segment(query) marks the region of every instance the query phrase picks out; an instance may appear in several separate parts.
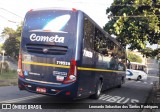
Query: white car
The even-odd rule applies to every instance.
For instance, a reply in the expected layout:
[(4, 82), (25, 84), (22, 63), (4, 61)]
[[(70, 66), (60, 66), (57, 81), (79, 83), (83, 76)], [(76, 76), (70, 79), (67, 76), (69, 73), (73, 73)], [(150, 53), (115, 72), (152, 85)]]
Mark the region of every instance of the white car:
[(145, 80), (147, 79), (147, 73), (146, 73), (143, 71), (139, 70), (127, 69), (126, 74), (126, 78), (129, 79), (142, 80), (140, 79)]

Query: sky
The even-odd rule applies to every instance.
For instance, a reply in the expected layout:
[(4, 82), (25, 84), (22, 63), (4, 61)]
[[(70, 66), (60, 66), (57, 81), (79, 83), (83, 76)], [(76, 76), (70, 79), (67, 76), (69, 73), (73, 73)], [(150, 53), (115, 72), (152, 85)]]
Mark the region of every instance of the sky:
[[(8, 26), (14, 28), (15, 30), (16, 26), (20, 23), (21, 20), (22, 22), (26, 13), (26, 12), (32, 9), (40, 8), (55, 7), (63, 7), (80, 9), (81, 10), (88, 14), (92, 19), (102, 27), (107, 23), (108, 19), (106, 14), (106, 10), (110, 5), (113, 1), (114, 0), (0, 0), (0, 31), (2, 31), (4, 27)], [(12, 14), (8, 12), (8, 11), (15, 13), (14, 14)], [(9, 22), (9, 21), (13, 21), (14, 22)], [(19, 15), (17, 16), (15, 15)]]
[[(42, 8), (55, 7), (60, 7), (75, 8), (83, 11), (91, 17), (99, 26), (103, 27), (108, 21), (108, 19), (106, 13), (106, 9), (110, 6), (113, 1), (114, 0), (0, 0), (0, 34), (4, 28), (5, 27), (10, 27), (14, 29), (18, 28), (17, 27), (17, 25), (19, 25), (21, 21), (23, 21), (26, 12), (32, 9)], [(0, 39), (0, 43), (2, 43), (4, 41), (1, 37)], [(13, 22), (8, 22), (11, 21)], [(15, 14), (12, 14), (13, 13)]]
[[(0, 0), (0, 34), (4, 28), (5, 27), (10, 27), (14, 29), (18, 28), (17, 27), (20, 23), (24, 19), (26, 12), (32, 9), (43, 8), (58, 7), (75, 8), (83, 11), (89, 15), (96, 23), (102, 27), (107, 23), (108, 19), (106, 13), (107, 6), (108, 8), (114, 0)], [(2, 43), (4, 41), (1, 37), (0, 39), (0, 43)], [(11, 21), (13, 22), (8, 22)], [(12, 14), (13, 13), (15, 14)]]

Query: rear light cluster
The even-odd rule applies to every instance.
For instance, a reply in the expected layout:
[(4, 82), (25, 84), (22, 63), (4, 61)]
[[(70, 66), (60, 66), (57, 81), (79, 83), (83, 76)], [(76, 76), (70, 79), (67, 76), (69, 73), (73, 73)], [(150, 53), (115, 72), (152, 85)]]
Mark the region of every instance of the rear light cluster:
[(18, 67), (17, 71), (19, 76), (23, 78), (24, 78), (24, 75), (22, 71), (22, 54), (19, 54), (18, 63)]
[(66, 84), (71, 83), (76, 81), (77, 77), (77, 65), (75, 60), (73, 58), (71, 61), (69, 72), (66, 79), (65, 79), (63, 83)]

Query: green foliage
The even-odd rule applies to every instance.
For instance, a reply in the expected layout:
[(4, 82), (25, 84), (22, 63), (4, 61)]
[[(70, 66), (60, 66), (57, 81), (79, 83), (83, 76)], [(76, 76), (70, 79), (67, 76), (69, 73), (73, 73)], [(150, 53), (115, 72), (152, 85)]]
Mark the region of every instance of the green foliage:
[(113, 34), (117, 36), (117, 39), (122, 45), (127, 46), (125, 45), (130, 45), (130, 49), (139, 49), (137, 50), (145, 49), (148, 42), (151, 44), (157, 44), (160, 39), (160, 10), (159, 8), (160, 4), (160, 0), (158, 0), (155, 2), (152, 0), (114, 0), (114, 1), (111, 6), (106, 11), (110, 18), (110, 21), (106, 24), (104, 28), (109, 34)]
[(9, 72), (2, 72), (2, 74), (0, 74), (0, 86), (4, 86), (17, 85), (17, 81), (18, 77), (17, 72), (14, 70), (15, 71), (11, 70), (7, 71)]
[(16, 59), (18, 58), (19, 50), (19, 48), (20, 44), (18, 43), (20, 43), (18, 39), (14, 37), (10, 37), (7, 39), (6, 40), (3, 45), (3, 50), (4, 48), (5, 52), (7, 55), (12, 57)]
[(0, 75), (0, 80), (11, 79), (17, 79), (18, 78), (17, 71), (13, 70), (8, 70), (10, 71), (4, 72), (1, 74)]
[(142, 63), (142, 58), (139, 56), (133, 53), (129, 52), (128, 53), (128, 59), (132, 62), (137, 62)]
[(21, 25), (19, 26), (18, 26), (16, 31), (11, 28), (6, 27), (6, 29), (5, 27), (2, 33), (3, 37), (7, 37), (7, 38), (4, 43), (2, 47), (5, 51), (5, 55), (6, 53), (7, 55), (12, 57), (16, 59), (18, 58), (20, 43), (20, 39), (22, 27)]
[(11, 37), (15, 36), (16, 31), (14, 29), (7, 27), (5, 27), (1, 34), (2, 37), (5, 38)]
[(147, 56), (145, 57), (154, 57), (158, 55), (159, 52), (160, 54), (160, 48), (155, 49), (154, 51), (153, 49), (146, 47), (148, 48), (146, 48), (139, 51), (145, 55)]

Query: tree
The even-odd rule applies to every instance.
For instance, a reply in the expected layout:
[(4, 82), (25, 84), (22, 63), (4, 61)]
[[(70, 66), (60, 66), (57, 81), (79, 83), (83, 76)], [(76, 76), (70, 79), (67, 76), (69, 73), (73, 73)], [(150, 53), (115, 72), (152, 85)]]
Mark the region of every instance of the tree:
[(160, 0), (157, 0), (155, 3), (155, 0), (114, 0), (114, 2), (112, 4), (106, 11), (109, 16), (108, 17), (110, 18), (109, 22), (105, 24), (104, 30), (106, 30), (109, 34), (113, 34), (117, 36), (117, 39), (123, 46), (130, 45), (130, 48), (128, 49), (136, 49), (140, 50), (145, 49), (148, 42), (151, 44), (157, 44), (160, 39), (160, 12), (159, 8), (160, 4)]
[(155, 56), (153, 52), (156, 52), (151, 48), (147, 47), (147, 48), (140, 50), (145, 56), (146, 54), (146, 57), (153, 57), (153, 54)]
[(3, 33), (2, 31), (2, 35), (5, 37), (8, 37), (5, 41), (2, 47), (6, 52), (6, 54), (16, 59), (18, 58), (20, 43), (20, 39), (22, 26), (21, 24), (20, 26), (18, 26), (16, 30), (11, 29), (13, 28), (7, 28), (9, 27), (4, 28)]
[(137, 62), (142, 63), (142, 58), (139, 56), (133, 53), (129, 52), (128, 53), (128, 57), (129, 61), (133, 62)]
[(6, 52), (5, 53), (10, 56), (16, 59), (17, 59), (19, 52), (19, 47), (20, 43), (19, 45), (20, 41), (19, 42), (18, 38), (14, 37), (10, 37), (7, 39), (6, 40), (3, 45), (3, 48)]
[(7, 27), (5, 27), (1, 34), (1, 37), (6, 38), (8, 38), (14, 36), (16, 32), (14, 29)]

